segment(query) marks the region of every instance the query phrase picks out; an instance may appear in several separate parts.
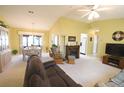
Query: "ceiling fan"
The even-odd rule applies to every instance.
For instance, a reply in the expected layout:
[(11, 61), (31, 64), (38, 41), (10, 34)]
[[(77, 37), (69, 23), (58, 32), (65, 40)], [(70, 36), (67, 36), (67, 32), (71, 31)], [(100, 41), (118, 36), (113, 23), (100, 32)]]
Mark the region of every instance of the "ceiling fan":
[(98, 11), (103, 11), (107, 9), (108, 8), (99, 8), (100, 5), (90, 5), (86, 7), (90, 9), (79, 9), (76, 11), (83, 12), (87, 12), (87, 13), (81, 16), (83, 18), (87, 16), (88, 16), (88, 20), (91, 20), (96, 19), (100, 17), (100, 13), (99, 15)]

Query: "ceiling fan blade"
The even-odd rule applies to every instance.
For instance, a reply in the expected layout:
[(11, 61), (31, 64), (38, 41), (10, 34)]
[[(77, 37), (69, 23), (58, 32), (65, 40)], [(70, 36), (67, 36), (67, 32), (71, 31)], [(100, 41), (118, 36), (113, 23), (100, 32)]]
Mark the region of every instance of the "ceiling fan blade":
[(81, 16), (81, 18), (83, 18), (88, 15), (89, 15), (90, 12), (87, 12), (87, 13)]
[(91, 12), (88, 17), (88, 20), (93, 20), (95, 18), (99, 18), (101, 16), (95, 11), (91, 11)]
[(93, 10), (95, 10), (100, 6), (97, 4), (93, 6)]
[(97, 9), (97, 11), (101, 11), (110, 10), (112, 8), (101, 8)]

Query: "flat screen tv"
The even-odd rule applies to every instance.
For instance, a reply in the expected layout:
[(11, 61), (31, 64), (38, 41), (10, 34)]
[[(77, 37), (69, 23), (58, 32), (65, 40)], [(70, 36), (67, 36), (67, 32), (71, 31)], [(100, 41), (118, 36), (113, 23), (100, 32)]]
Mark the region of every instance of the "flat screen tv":
[(124, 57), (124, 44), (118, 44), (112, 43), (108, 43), (107, 42), (106, 47), (105, 53), (113, 56)]

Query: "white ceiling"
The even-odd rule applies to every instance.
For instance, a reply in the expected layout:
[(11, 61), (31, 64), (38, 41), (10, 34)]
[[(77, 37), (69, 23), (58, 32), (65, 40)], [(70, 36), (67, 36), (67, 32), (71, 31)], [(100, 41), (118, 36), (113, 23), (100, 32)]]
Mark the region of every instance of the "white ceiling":
[[(64, 16), (69, 18), (76, 19), (81, 21), (88, 22), (87, 17), (87, 16), (82, 18), (80, 17), (88, 12), (86, 11), (84, 11), (80, 12), (76, 10), (81, 9), (85, 9), (83, 10), (89, 9), (89, 10), (94, 6), (89, 5), (89, 6), (84, 5), (80, 6), (76, 5), (62, 5), (64, 6), (58, 5), (19, 5), (21, 6), (17, 5), (0, 5), (0, 16), (3, 16), (10, 26), (20, 28), (32, 29), (41, 30), (48, 30), (52, 27), (59, 17)], [(110, 19), (115, 18), (124, 18), (124, 5), (120, 5), (110, 6), (106, 5), (108, 6), (99, 6), (97, 10), (105, 8), (104, 9), (104, 11), (96, 11), (100, 14), (100, 18), (96, 20)], [(28, 11), (32, 11), (34, 12), (33, 14), (29, 13), (28, 12)]]
[[(124, 5), (101, 5), (96, 9), (96, 13), (97, 11), (100, 16), (98, 19), (94, 19), (94, 20), (98, 20), (113, 19), (124, 18)], [(88, 5), (90, 6), (83, 6), (73, 10), (70, 14), (69, 13), (67, 17), (76, 19), (81, 21), (88, 22), (92, 22), (88, 20), (88, 16), (84, 16), (83, 19), (81, 16), (85, 15), (88, 11), (84, 11), (87, 10), (91, 10), (93, 7), (93, 5)], [(78, 10), (85, 10), (83, 11), (76, 11)]]

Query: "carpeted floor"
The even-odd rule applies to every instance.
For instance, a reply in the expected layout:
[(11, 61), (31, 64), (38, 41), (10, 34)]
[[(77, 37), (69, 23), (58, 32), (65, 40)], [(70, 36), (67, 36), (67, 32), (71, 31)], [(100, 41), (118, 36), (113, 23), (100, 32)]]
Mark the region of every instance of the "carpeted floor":
[[(26, 67), (27, 63), (26, 65), (27, 62), (22, 60), (23, 56), (22, 58), (22, 55), (17, 55), (12, 57), (12, 61), (10, 63), (2, 73), (0, 73), (0, 87), (22, 87), (23, 85), (24, 76)], [(49, 61), (54, 59), (50, 58), (48, 54), (43, 54), (42, 57), (42, 62), (44, 62)]]
[(61, 64), (59, 65), (64, 71), (65, 72), (76, 82), (79, 84), (80, 84), (85, 87), (92, 87), (96, 85), (98, 83), (102, 83), (107, 82), (107, 81), (121, 71), (120, 70), (120, 69), (104, 64), (103, 65), (101, 59), (94, 57), (92, 57), (80, 55), (80, 59), (76, 59), (75, 62), (75, 64), (68, 64), (66, 63), (62, 65)]
[[(115, 75), (120, 71), (119, 69), (102, 64), (100, 60), (98, 58), (85, 56), (81, 56), (80, 59), (76, 59), (76, 64), (70, 65), (72, 64), (67, 64), (67, 63), (59, 65), (65, 72), (67, 72), (68, 75), (72, 77), (72, 79), (76, 81), (78, 83), (80, 83), (85, 86), (92, 86), (97, 82), (106, 80)], [(5, 72), (0, 73), (0, 86), (3, 87), (22, 87), (23, 85), (24, 76), (25, 72), (26, 65), (26, 61), (23, 61), (22, 59), (22, 55), (15, 55), (17, 56), (13, 56), (12, 60), (8, 66), (7, 66), (6, 70), (3, 71)], [(50, 58), (48, 54), (43, 54), (42, 57), (42, 62), (44, 62), (49, 61), (54, 59)], [(81, 72), (83, 73), (78, 73)], [(81, 77), (78, 77), (79, 76)], [(101, 80), (102, 79), (104, 80)]]

